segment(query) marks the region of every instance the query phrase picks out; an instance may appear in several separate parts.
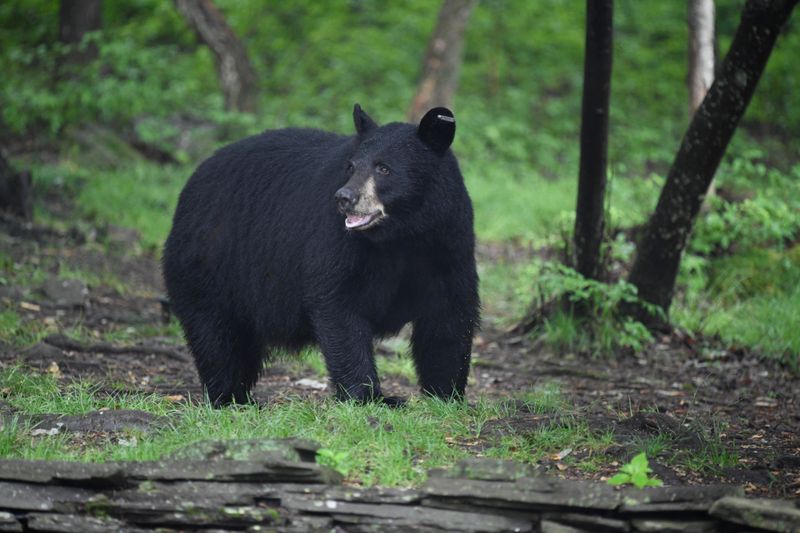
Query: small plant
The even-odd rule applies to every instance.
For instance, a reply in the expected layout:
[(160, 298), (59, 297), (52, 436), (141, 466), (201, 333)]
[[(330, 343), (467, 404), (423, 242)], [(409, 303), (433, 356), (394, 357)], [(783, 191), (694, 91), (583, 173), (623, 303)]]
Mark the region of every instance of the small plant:
[(327, 466), (339, 472), (344, 476), (347, 476), (350, 468), (345, 465), (349, 455), (347, 452), (337, 451), (327, 448), (321, 448), (317, 451), (316, 462), (321, 465)]
[(646, 454), (642, 452), (632, 458), (630, 462), (622, 466), (621, 471), (607, 480), (608, 484), (617, 486), (619, 485), (632, 484), (638, 488), (642, 488), (650, 486), (655, 487), (663, 486), (663, 482), (655, 477), (648, 476), (652, 472)]
[(540, 331), (551, 343), (566, 349), (588, 351), (595, 353), (612, 353), (620, 349), (626, 349), (636, 352), (641, 351), (653, 338), (645, 326), (620, 312), (621, 305), (636, 303), (654, 315), (663, 317), (663, 310), (638, 298), (636, 286), (621, 280), (611, 284), (586, 278), (573, 269), (562, 264), (550, 263), (533, 263), (528, 271), (539, 280), (539, 294), (542, 309), (547, 306), (546, 302), (568, 301), (572, 305), (586, 310), (586, 317), (578, 316), (567, 309), (559, 309), (545, 317)]

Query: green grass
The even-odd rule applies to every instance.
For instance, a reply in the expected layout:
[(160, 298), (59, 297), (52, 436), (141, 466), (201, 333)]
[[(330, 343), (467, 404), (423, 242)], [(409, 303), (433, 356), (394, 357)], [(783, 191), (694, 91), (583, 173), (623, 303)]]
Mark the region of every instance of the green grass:
[[(140, 232), (142, 245), (149, 250), (160, 251), (171, 225), (172, 217), (179, 193), (194, 168), (187, 166), (172, 167), (139, 161), (113, 169), (93, 168), (68, 160), (58, 165), (39, 165), (34, 168), (34, 178), (37, 189), (55, 191), (73, 195), (76, 206), (83, 219), (93, 224), (111, 224), (135, 229)], [(42, 214), (55, 225), (65, 223)]]
[[(566, 450), (567, 455), (562, 462), (587, 472), (598, 472), (613, 461), (605, 452), (615, 444), (613, 433), (593, 431), (555, 385), (547, 385), (519, 393), (510, 400), (479, 398), (467, 405), (413, 396), (405, 408), (391, 409), (379, 404), (359, 405), (351, 402), (290, 398), (268, 406), (237, 406), (216, 410), (205, 404), (176, 404), (157, 394), (98, 394), (98, 386), (87, 382), (63, 383), (50, 374), (38, 374), (19, 367), (0, 369), (0, 388), (4, 401), (22, 414), (59, 413), (76, 415), (100, 409), (137, 409), (168, 418), (154, 433), (128, 432), (86, 435), (77, 434), (31, 435), (31, 428), (22, 415), (7, 421), (0, 429), (0, 457), (101, 462), (111, 460), (154, 460), (191, 443), (203, 440), (300, 437), (315, 440), (337, 457), (337, 467), (348, 474), (348, 481), (366, 485), (413, 486), (423, 482), (428, 469), (446, 466), (473, 455), (476, 444), (484, 456), (535, 463)], [(702, 449), (693, 451), (673, 447), (673, 436), (657, 435), (633, 444), (635, 449), (667, 463), (700, 472), (716, 473), (738, 464), (738, 456), (725, 446), (716, 427)], [(490, 420), (507, 418), (524, 413), (551, 414), (558, 416), (527, 431), (502, 436), (498, 441), (479, 439), (483, 426)]]
[[(413, 485), (422, 481), (428, 468), (448, 465), (470, 455), (469, 444), (475, 442), (484, 423), (491, 419), (512, 416), (518, 408), (509, 402), (479, 398), (471, 405), (414, 397), (405, 409), (390, 409), (381, 405), (360, 405), (329, 400), (320, 401), (293, 399), (263, 408), (244, 406), (215, 410), (205, 405), (176, 405), (157, 395), (136, 394), (98, 395), (95, 386), (87, 383), (60, 384), (51, 375), (37, 375), (16, 367), (0, 371), (0, 387), (8, 404), (27, 413), (52, 413), (77, 414), (99, 409), (138, 409), (169, 418), (171, 422), (152, 435), (136, 433), (122, 435), (129, 445), (136, 436), (135, 446), (119, 444), (119, 439), (101, 438), (89, 441), (69, 434), (31, 437), (28, 426), (19, 421), (7, 424), (0, 431), (0, 456), (34, 459), (59, 459), (89, 461), (120, 460), (151, 460), (198, 440), (215, 439), (303, 437), (317, 441), (327, 448), (343, 454), (342, 467), (350, 472), (351, 480), (366, 484)], [(503, 443), (488, 455), (531, 461), (545, 453), (553, 453), (570, 442), (591, 442), (586, 428), (577, 423), (538, 430), (535, 435), (518, 439), (516, 444)], [(550, 411), (563, 401), (552, 388), (526, 395), (525, 402), (530, 410)]]
[[(304, 375), (309, 375), (325, 381), (328, 375), (323, 356), (316, 347), (303, 348), (299, 353), (278, 353), (273, 356), (273, 360), (285, 365), (291, 372)], [(376, 354), (376, 363), (379, 377), (382, 381), (388, 377), (399, 377), (416, 384), (416, 374), (412, 358), (406, 350), (398, 352), (393, 355)], [(402, 345), (408, 344), (403, 340)]]
[(35, 321), (27, 320), (14, 310), (0, 310), (0, 345), (5, 344), (10, 346), (23, 347), (35, 343), (43, 336), (46, 330), (46, 326)]
[(800, 245), (789, 249), (751, 248), (733, 255), (711, 260), (704, 271), (693, 275), (700, 280), (700, 288), (690, 286), (686, 296), (677, 302), (673, 315), (677, 322), (688, 329), (719, 336), (725, 342), (751, 348), (765, 355), (782, 361), (797, 369), (800, 362), (800, 333), (794, 325), (800, 313)]

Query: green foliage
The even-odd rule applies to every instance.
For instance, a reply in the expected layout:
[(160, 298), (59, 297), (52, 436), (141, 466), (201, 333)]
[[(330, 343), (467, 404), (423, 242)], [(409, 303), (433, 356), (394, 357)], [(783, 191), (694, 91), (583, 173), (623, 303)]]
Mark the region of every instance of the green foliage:
[[(657, 307), (639, 300), (635, 286), (621, 280), (612, 284), (585, 278), (572, 268), (556, 263), (534, 263), (529, 270), (531, 276), (538, 280), (539, 288), (538, 299), (542, 302), (569, 302), (570, 306), (566, 309), (559, 307), (551, 314), (543, 318), (544, 322), (539, 331), (544, 334), (548, 342), (560, 349), (586, 351), (596, 354), (609, 354), (621, 349), (640, 351), (653, 339), (644, 325), (621, 313), (620, 306), (637, 303), (656, 315), (663, 313)], [(577, 306), (583, 312), (577, 314), (572, 311)]]
[(655, 487), (662, 486), (663, 482), (655, 477), (651, 477), (652, 470), (649, 465), (647, 457), (645, 453), (639, 453), (631, 459), (631, 461), (621, 467), (620, 472), (608, 479), (608, 484), (617, 485), (631, 484), (639, 488), (651, 486)]
[[(260, 111), (256, 116), (225, 112), (211, 52), (200, 42), (169, 1), (105, 2), (102, 28), (78, 46), (97, 46), (98, 59), (79, 69), (66, 68), (62, 60), (70, 50), (57, 41), (58, 4), (57, 0), (12, 0), (0, 3), (0, 123), (5, 134), (61, 142), (61, 165), (34, 165), (35, 190), (76, 199), (79, 215), (93, 223), (111, 223), (138, 228), (146, 251), (160, 250), (177, 196), (195, 161), (221, 143), (268, 127), (307, 126), (351, 132), (350, 106), (357, 100), (381, 122), (401, 120), (415, 90), (428, 37), (440, 4), (423, 0), (392, 3), (369, 0), (324, 4), (311, 0), (275, 4), (252, 0), (217, 0), (216, 4), (247, 48), (259, 79)], [(574, 219), (584, 36), (584, 4), (557, 1), (486, 0), (479, 3), (467, 29), (464, 62), (455, 105), (460, 127), (454, 146), (474, 202), (477, 235), (483, 240), (516, 240), (523, 243), (552, 244)], [(782, 321), (796, 311), (794, 292), (785, 286), (759, 294), (750, 280), (746, 291), (728, 293), (716, 256), (767, 247), (778, 250), (798, 240), (800, 184), (797, 143), (786, 142), (800, 134), (800, 106), (793, 105), (800, 86), (794, 51), (800, 46), (800, 32), (794, 19), (783, 31), (731, 148), (717, 176), (720, 187), (745, 201), (712, 200), (710, 212), (699, 220), (681, 272), (680, 297), (673, 311), (679, 322), (782, 356), (800, 353), (797, 337)], [(631, 227), (647, 220), (686, 126), (686, 10), (682, 3), (621, 0), (615, 11), (615, 52), (610, 123), (609, 227)], [(615, 320), (610, 304), (599, 309), (602, 319), (590, 334), (569, 315), (551, 317), (548, 336), (563, 345), (640, 348), (647, 341), (640, 326)], [(518, 274), (515, 265), (484, 272), (484, 300), (508, 316), (519, 316), (536, 290), (528, 280), (514, 283), (521, 290), (515, 293), (500, 271)], [(129, 131), (170, 153), (185, 166), (171, 168), (131, 161), (131, 150), (119, 135)], [(738, 23), (744, 0), (718, 5), (716, 22), (721, 54), (726, 51)], [(37, 216), (64, 230), (66, 224), (37, 208)], [(627, 290), (615, 285), (598, 298), (617, 298)], [(89, 146), (107, 143), (101, 162), (96, 161)], [(80, 142), (88, 123), (100, 133), (88, 142)], [(190, 147), (181, 123), (192, 123)], [(593, 307), (592, 286), (581, 289)], [(4, 267), (3, 279), (22, 276)], [(495, 297), (495, 288), (512, 296)]]
[(80, 184), (75, 198), (80, 214), (87, 220), (96, 224), (113, 224), (137, 229), (140, 233), (143, 246), (149, 250), (160, 251), (170, 227), (173, 214), (179, 192), (192, 170), (190, 167), (167, 167), (151, 163), (138, 162), (121, 169), (92, 169), (76, 165), (44, 165), (33, 168), (34, 179), (38, 188), (44, 191), (60, 194), (70, 194), (71, 188), (68, 184)]
[(7, 28), (0, 37), (2, 48), (0, 63), (4, 76), (0, 89), (0, 99), (5, 103), (0, 110), (0, 121), (14, 133), (43, 130), (54, 136), (66, 126), (97, 120), (108, 123), (124, 124), (141, 115), (166, 113), (187, 107), (188, 102), (219, 107), (222, 99), (202, 85), (214, 82), (213, 69), (208, 52), (188, 53), (181, 48), (191, 33), (170, 4), (151, 0), (139, 9), (126, 9), (121, 6), (106, 10), (103, 31), (90, 33), (76, 48), (97, 47), (98, 58), (86, 65), (74, 68), (65, 65), (64, 58), (73, 49), (57, 41), (51, 31), (57, 27), (57, 9), (52, 9), (55, 2), (7, 2), (0, 10), (0, 26)]
[(317, 452), (316, 457), (316, 461), (318, 464), (327, 466), (337, 471), (347, 477), (350, 469), (347, 463), (349, 456), (348, 452), (336, 451), (326, 448), (320, 448)]
[(720, 254), (729, 251), (733, 248), (740, 249), (756, 246), (773, 246), (778, 248), (800, 237), (800, 219), (797, 215), (800, 210), (800, 165), (795, 164), (786, 171), (768, 167), (763, 161), (764, 153), (758, 150), (750, 150), (740, 156), (733, 157), (720, 168), (718, 185), (730, 199), (726, 199), (718, 195), (709, 199), (709, 209), (699, 218), (689, 246), (690, 253), (702, 255)]
[(10, 310), (0, 311), (0, 343), (4, 343), (13, 346), (24, 346), (32, 344), (39, 340), (42, 336), (43, 326), (35, 322), (26, 320), (14, 311)]
[(720, 170), (719, 186), (727, 195), (712, 198), (707, 212), (700, 216), (687, 252), (682, 261), (679, 279), (680, 293), (673, 308), (672, 319), (687, 329), (718, 336), (727, 342), (751, 347), (769, 356), (778, 358), (795, 367), (799, 364), (800, 339), (793, 317), (800, 313), (800, 248), (794, 244), (800, 236), (800, 165), (795, 165), (786, 171), (768, 167), (763, 161), (763, 152), (752, 150), (740, 156), (730, 158)]

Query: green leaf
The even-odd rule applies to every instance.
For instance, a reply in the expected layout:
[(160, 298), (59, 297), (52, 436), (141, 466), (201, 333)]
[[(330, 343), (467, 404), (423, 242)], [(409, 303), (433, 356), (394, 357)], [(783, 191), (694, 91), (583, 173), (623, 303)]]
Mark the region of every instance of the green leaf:
[(632, 484), (639, 488), (641, 488), (647, 485), (648, 479), (647, 474), (641, 471), (637, 471), (630, 476)]
[(612, 485), (632, 484), (638, 488), (643, 488), (647, 486), (659, 486), (663, 485), (662, 481), (648, 476), (652, 471), (645, 453), (640, 453), (631, 459), (631, 461), (621, 467), (620, 472), (609, 479), (608, 483)]
[(650, 471), (648, 461), (646, 454), (643, 452), (631, 458), (630, 464), (636, 472), (641, 472), (646, 473)]
[(607, 480), (607, 483), (611, 485), (620, 485), (628, 483), (630, 479), (630, 475), (623, 473), (618, 473)]

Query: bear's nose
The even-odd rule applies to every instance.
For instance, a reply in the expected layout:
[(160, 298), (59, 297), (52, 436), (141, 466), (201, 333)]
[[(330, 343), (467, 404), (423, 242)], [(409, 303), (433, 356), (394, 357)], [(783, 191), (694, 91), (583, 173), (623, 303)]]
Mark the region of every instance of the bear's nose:
[(335, 198), (339, 209), (343, 214), (352, 209), (358, 201), (358, 195), (351, 189), (347, 187), (341, 187), (335, 194)]

